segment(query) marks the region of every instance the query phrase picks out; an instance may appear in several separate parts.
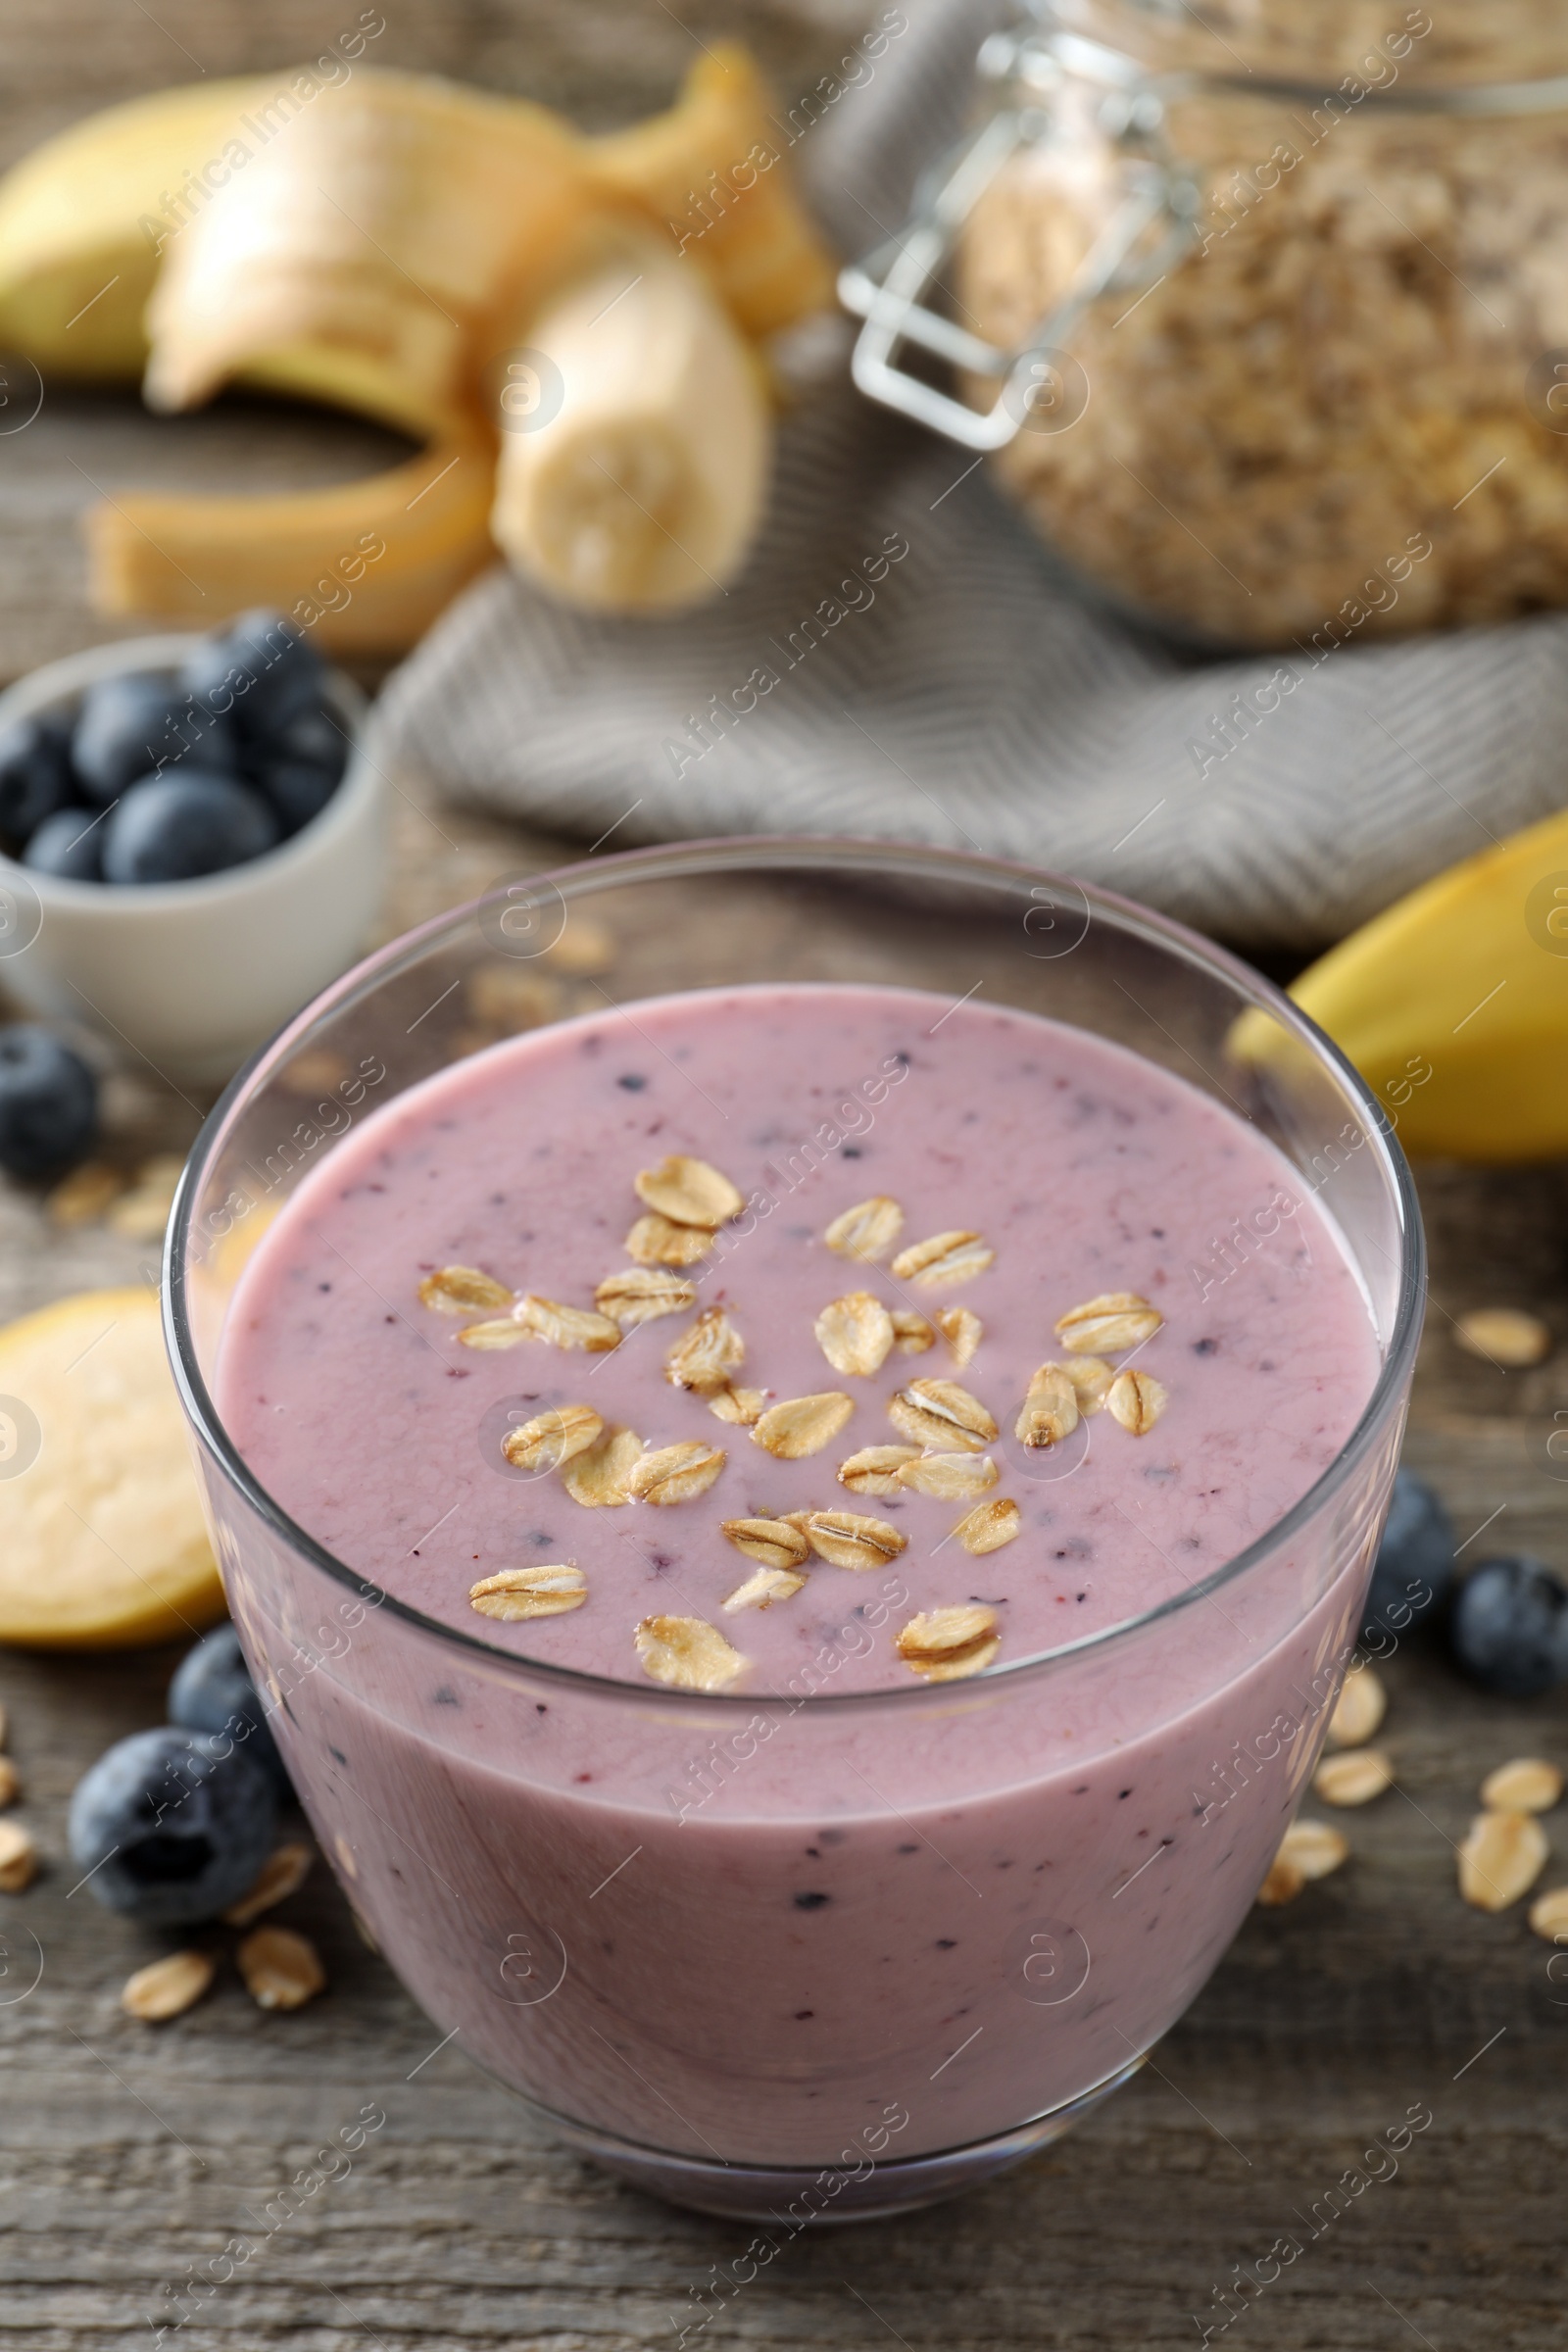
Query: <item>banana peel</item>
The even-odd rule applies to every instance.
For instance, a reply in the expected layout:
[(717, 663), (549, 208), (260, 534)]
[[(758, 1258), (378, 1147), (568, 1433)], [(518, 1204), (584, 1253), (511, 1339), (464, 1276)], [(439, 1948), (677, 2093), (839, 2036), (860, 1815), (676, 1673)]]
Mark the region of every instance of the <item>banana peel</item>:
[(462, 587), (495, 558), (489, 525), (496, 466), (492, 436), (478, 426), (437, 442), (403, 466), (338, 487), (261, 499), (124, 493), (89, 512), (85, 524), (95, 601), (107, 612), (152, 614), (204, 629), (218, 626), (231, 612), (262, 603), (281, 611), (327, 649), (354, 654), (397, 652), (416, 642)]
[(0, 347), (27, 357), (47, 375), (77, 381), (126, 382), (139, 376), (148, 353), (143, 315), (159, 270), (161, 255), (174, 224), (197, 204), (203, 173), (233, 169), (224, 152), (242, 137), (241, 119), (274, 93), (273, 80), (250, 76), (197, 83), (117, 105), (67, 128), (21, 161), (0, 181)]
[[(494, 466), (493, 372), (511, 345), (564, 333), (575, 386), (551, 440), (528, 446), (500, 407), (502, 480), (493, 528), (512, 561), (569, 600), (612, 610), (669, 610), (730, 577), (760, 509), (768, 431), (749, 345), (832, 301), (833, 265), (781, 166), (760, 76), (740, 48), (706, 54), (671, 110), (626, 132), (589, 140), (542, 108), (427, 77), (368, 69), (324, 85), (313, 72), (201, 84), (111, 109), (50, 141), (0, 182), (0, 339), (53, 373), (108, 382), (144, 374), (150, 405), (182, 410), (233, 381), (367, 413), (429, 442), (421, 461), (342, 489), (264, 500), (124, 495), (88, 517), (91, 591), (98, 609), (213, 623), (237, 605), (277, 602), (342, 651), (406, 648), (494, 551), (479, 487)], [(572, 291), (603, 276), (606, 250), (654, 233), (637, 313), (660, 360), (641, 386), (621, 332), (606, 337), (624, 413), (589, 386), (588, 312)], [(715, 388), (719, 400), (707, 449), (691, 419)], [(691, 372), (691, 354), (711, 366), (711, 387)], [(671, 413), (674, 385), (692, 413)]]
[[(1563, 810), (1450, 868), (1384, 911), (1299, 975), (1290, 992), (1297, 1004), (1338, 1043), (1384, 1103), (1406, 1152), (1484, 1163), (1532, 1160), (1568, 1152), (1568, 812)], [(1270, 1049), (1262, 1029), (1238, 1045), (1246, 1058), (1266, 1058)]]
[(701, 267), (741, 329), (755, 339), (770, 335), (834, 303), (835, 264), (802, 205), (782, 154), (766, 86), (749, 54), (737, 44), (722, 44), (697, 61), (673, 109), (626, 130), (588, 142), (588, 166), (596, 186), (636, 204), (670, 236), (674, 251)]

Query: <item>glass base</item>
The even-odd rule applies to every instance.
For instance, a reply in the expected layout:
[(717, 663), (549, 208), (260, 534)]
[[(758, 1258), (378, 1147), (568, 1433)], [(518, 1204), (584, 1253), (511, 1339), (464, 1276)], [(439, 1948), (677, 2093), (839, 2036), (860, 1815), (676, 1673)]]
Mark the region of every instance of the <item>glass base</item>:
[(711, 2161), (650, 2148), (581, 2125), (549, 2110), (538, 2110), (558, 2136), (602, 2167), (648, 2194), (713, 2216), (775, 2226), (791, 2237), (805, 2227), (873, 2221), (919, 2208), (977, 2187), (1065, 2134), (1144, 2065), (1142, 2054), (1101, 2083), (1026, 2124), (982, 2141), (907, 2159), (872, 2163), (866, 2172)]

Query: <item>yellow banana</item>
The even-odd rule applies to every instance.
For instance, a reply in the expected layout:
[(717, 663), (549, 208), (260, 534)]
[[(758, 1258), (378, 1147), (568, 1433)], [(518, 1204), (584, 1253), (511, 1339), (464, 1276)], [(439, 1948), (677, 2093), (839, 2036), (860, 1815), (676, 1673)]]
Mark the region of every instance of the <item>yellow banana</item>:
[(572, 604), (610, 611), (667, 611), (702, 601), (728, 583), (743, 563), (765, 498), (771, 441), (770, 413), (759, 364), (703, 276), (645, 233), (578, 280), (528, 323), (532, 359), (525, 405), (503, 431), (492, 530), (502, 550), (516, 566)]
[(266, 498), (218, 498), (124, 492), (89, 513), (86, 523), (93, 601), (105, 612), (153, 614), (210, 629), (238, 609), (262, 603), (278, 608), (338, 652), (397, 652), (414, 643), (464, 584), (495, 557), (487, 519), (493, 494), (494, 453), (489, 435), (470, 427), (386, 472), (326, 490)]
[(1568, 1146), (1568, 812), (1563, 810), (1450, 868), (1390, 907), (1299, 975), (1290, 994), (1340, 1045), (1389, 1108), (1401, 1142), (1410, 1152), (1490, 1163), (1560, 1155)]
[(421, 435), (450, 430), (466, 410), (470, 370), (499, 302), (513, 309), (554, 269), (557, 251), (590, 202), (577, 134), (545, 110), (423, 76), (366, 72), (302, 115), (172, 241), (147, 315), (152, 349), (144, 387), (150, 404), (169, 411), (193, 406), (233, 378), (359, 409)]

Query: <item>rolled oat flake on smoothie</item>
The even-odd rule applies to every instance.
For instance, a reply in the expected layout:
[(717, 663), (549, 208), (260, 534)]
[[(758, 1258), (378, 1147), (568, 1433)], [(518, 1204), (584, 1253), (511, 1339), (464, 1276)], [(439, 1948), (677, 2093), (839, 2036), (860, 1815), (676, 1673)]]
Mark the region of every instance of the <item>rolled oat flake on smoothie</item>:
[(643, 1619), (635, 1629), (635, 1644), (645, 1673), (653, 1680), (677, 1688), (701, 1690), (718, 1690), (736, 1678), (750, 1663), (706, 1620), (688, 1616), (657, 1615)]
[(502, 1622), (514, 1622), (563, 1614), (582, 1606), (588, 1596), (587, 1581), (574, 1562), (502, 1571), (469, 1587), (469, 1602), (476, 1612)]
[(745, 1199), (729, 1179), (704, 1159), (678, 1154), (667, 1157), (653, 1168), (638, 1172), (633, 1181), (638, 1196), (650, 1209), (677, 1224), (712, 1230), (740, 1216), (745, 1206)]
[(901, 1658), (927, 1681), (961, 1679), (979, 1672), (995, 1658), (1000, 1647), (995, 1611), (985, 1604), (950, 1606), (921, 1614), (906, 1622), (896, 1640)]

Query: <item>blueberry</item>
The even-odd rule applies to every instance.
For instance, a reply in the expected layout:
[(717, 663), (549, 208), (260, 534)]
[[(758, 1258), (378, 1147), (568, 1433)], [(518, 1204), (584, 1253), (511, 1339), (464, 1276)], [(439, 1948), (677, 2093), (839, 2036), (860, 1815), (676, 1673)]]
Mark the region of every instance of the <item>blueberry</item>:
[(1525, 1555), (1485, 1560), (1462, 1582), (1454, 1601), (1449, 1626), (1450, 1646), (1458, 1667), (1483, 1688), (1503, 1696), (1526, 1697), (1543, 1693), (1568, 1675), (1568, 1593), (1539, 1561)]
[(328, 709), (312, 708), (267, 737), (259, 755), (269, 761), (300, 762), (327, 771), (334, 783), (340, 779), (346, 764), (348, 745), (343, 726)]
[(227, 777), (198, 769), (148, 779), (127, 793), (106, 821), (102, 859), (104, 878), (111, 883), (147, 884), (193, 878), (241, 864), (272, 848), (280, 836), (277, 818), (259, 793)]
[(271, 1848), (275, 1812), (273, 1788), (264, 1769), (225, 1740), (174, 1727), (137, 1734), (114, 1745), (76, 1785), (69, 1814), (72, 1858), (101, 1903), (155, 1926), (178, 1925), (212, 1918), (249, 1889)]
[(291, 836), (318, 815), (336, 791), (337, 781), (327, 770), (301, 762), (282, 761), (270, 765), (258, 776), (258, 787), (276, 814), (284, 836)]
[(1433, 1488), (1402, 1469), (1396, 1475), (1391, 1504), (1364, 1609), (1362, 1637), (1370, 1640), (1379, 1630), (1399, 1634), (1428, 1614), (1446, 1590), (1453, 1572), (1454, 1533), (1447, 1511)]
[(49, 716), (20, 719), (0, 735), (0, 836), (19, 850), (53, 813), (67, 807), (75, 795), (70, 753), (71, 728), (67, 721)]
[(225, 1735), (267, 1770), (280, 1796), (291, 1792), (287, 1773), (266, 1718), (266, 1711), (247, 1667), (235, 1627), (226, 1623), (206, 1636), (185, 1655), (170, 1686), (168, 1712), (172, 1723), (188, 1730)]
[(93, 1144), (97, 1130), (97, 1083), (90, 1069), (74, 1052), (44, 1028), (26, 1022), (0, 1026), (0, 1165), (12, 1176), (27, 1180), (57, 1176), (81, 1159)]
[(231, 711), (243, 736), (253, 740), (270, 735), (320, 704), (326, 670), (318, 656), (298, 630), (278, 612), (264, 609), (242, 614), (223, 635), (204, 641), (188, 659), (181, 675), (186, 689), (216, 711)]
[(32, 869), (60, 877), (96, 882), (102, 880), (101, 861), (103, 826), (88, 809), (67, 808), (45, 818), (33, 833), (24, 853), (22, 862)]

